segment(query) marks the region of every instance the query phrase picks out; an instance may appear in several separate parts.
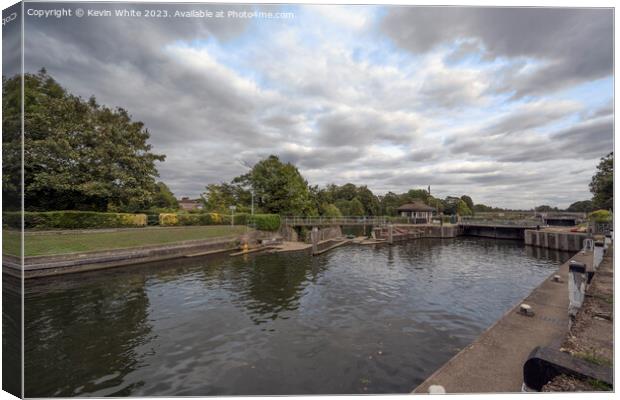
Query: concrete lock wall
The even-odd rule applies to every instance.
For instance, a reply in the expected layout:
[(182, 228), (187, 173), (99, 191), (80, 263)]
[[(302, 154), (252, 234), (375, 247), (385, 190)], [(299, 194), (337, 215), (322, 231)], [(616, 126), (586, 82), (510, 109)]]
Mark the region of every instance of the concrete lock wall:
[(555, 232), (531, 230), (525, 230), (524, 242), (527, 245), (565, 251), (580, 251), (583, 247), (583, 243), (587, 236), (585, 233), (565, 232)]
[(464, 226), (463, 229), (463, 234), (469, 236), (474, 236), (491, 238), (504, 239), (509, 239), (524, 240), (524, 229), (520, 228), (484, 226)]

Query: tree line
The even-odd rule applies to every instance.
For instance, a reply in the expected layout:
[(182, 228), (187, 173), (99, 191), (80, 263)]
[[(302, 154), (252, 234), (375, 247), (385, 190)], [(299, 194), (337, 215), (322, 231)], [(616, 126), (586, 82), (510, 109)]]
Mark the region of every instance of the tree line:
[[(94, 96), (85, 100), (68, 92), (42, 68), (37, 74), (24, 74), (24, 196), (26, 211), (71, 210), (124, 212), (179, 209), (177, 200), (166, 184), (158, 180), (156, 163), (165, 161), (165, 155), (155, 153), (148, 142), (150, 134), (142, 122), (133, 121), (129, 113), (121, 108), (111, 108), (98, 104)], [(474, 203), (469, 195), (436, 197), (427, 189), (414, 188), (402, 193), (389, 192), (381, 195), (374, 194), (367, 186), (348, 183), (343, 185), (329, 184), (324, 187), (309, 184), (293, 164), (283, 162), (274, 154), (255, 164), (248, 172), (227, 182), (209, 184), (201, 199), (207, 211), (229, 213), (229, 206), (236, 206), (239, 212), (250, 212), (253, 204), (255, 212), (286, 215), (329, 216), (354, 215), (396, 215), (398, 206), (418, 200), (446, 214), (470, 215), (476, 212), (505, 211), (500, 208)], [(19, 75), (8, 79), (3, 76), (3, 210), (18, 210), (21, 205), (21, 79)], [(570, 204), (569, 211), (587, 211), (613, 208), (613, 152), (602, 158), (589, 186), (594, 198)], [(539, 206), (539, 210), (555, 210), (550, 206)]]
[(250, 212), (253, 204), (255, 212), (275, 213), (285, 215), (326, 216), (334, 217), (341, 216), (360, 216), (397, 215), (397, 210), (401, 205), (415, 201), (420, 201), (446, 214), (472, 215), (474, 211), (491, 211), (496, 209), (480, 204), (475, 204), (470, 196), (464, 195), (459, 197), (449, 196), (443, 199), (432, 196), (427, 189), (412, 189), (403, 193), (389, 192), (383, 195), (376, 195), (365, 185), (357, 185), (349, 183), (343, 185), (329, 184), (324, 187), (309, 184), (293, 164), (283, 162), (275, 155), (270, 155), (253, 166), (248, 173), (236, 177), (229, 182), (208, 185), (202, 198), (206, 210), (224, 213), (228, 212), (229, 206), (235, 206), (239, 212)]

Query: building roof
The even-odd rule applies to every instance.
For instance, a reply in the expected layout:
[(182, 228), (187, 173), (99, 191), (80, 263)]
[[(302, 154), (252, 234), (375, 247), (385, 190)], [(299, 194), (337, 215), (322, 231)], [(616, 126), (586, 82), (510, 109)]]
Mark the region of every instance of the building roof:
[(180, 203), (187, 203), (194, 204), (199, 202), (199, 199), (189, 199), (188, 197), (184, 197), (177, 201)]
[(398, 211), (407, 211), (422, 212), (426, 212), (435, 211), (435, 208), (429, 206), (425, 204), (421, 201), (414, 201), (411, 203), (409, 203), (401, 205), (397, 210)]

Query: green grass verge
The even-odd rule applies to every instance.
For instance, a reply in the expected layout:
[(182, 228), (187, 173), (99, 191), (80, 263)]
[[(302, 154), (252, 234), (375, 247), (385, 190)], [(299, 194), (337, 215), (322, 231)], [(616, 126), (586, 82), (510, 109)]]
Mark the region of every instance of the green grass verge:
[[(53, 255), (59, 254), (128, 248), (159, 244), (166, 244), (190, 240), (208, 239), (220, 237), (235, 236), (246, 232), (246, 226), (201, 226), (199, 227), (181, 227), (167, 228), (163, 227), (153, 228), (134, 229), (125, 231), (121, 230), (113, 232), (102, 232), (43, 234), (25, 233), (25, 256)], [(3, 253), (15, 255), (19, 254), (20, 241), (19, 232), (4, 230), (3, 235)]]

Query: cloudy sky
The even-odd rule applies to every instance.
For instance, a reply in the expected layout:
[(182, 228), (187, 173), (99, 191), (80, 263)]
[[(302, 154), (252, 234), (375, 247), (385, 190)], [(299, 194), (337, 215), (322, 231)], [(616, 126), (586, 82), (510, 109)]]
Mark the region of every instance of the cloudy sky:
[[(367, 184), (376, 194), (431, 186), (434, 196), (470, 194), (476, 202), (520, 209), (546, 203), (564, 207), (574, 201), (591, 198), (587, 187), (599, 159), (613, 149), (613, 15), (610, 9), (472, 8), (438, 8), (363, 6), (264, 6), (182, 5), (163, 6), (168, 12), (196, 10), (256, 10), (294, 13), (294, 19), (205, 18), (26, 17), (25, 69), (33, 72), (43, 67), (67, 89), (86, 98), (94, 94), (101, 104), (123, 107), (148, 127), (155, 150), (168, 156), (159, 166), (161, 177), (177, 196), (197, 196), (207, 184), (226, 181), (247, 171), (247, 166), (272, 153), (297, 165), (311, 184), (343, 183)], [(146, 9), (147, 5), (87, 4), (84, 9)], [(30, 2), (25, 8), (53, 8)]]

